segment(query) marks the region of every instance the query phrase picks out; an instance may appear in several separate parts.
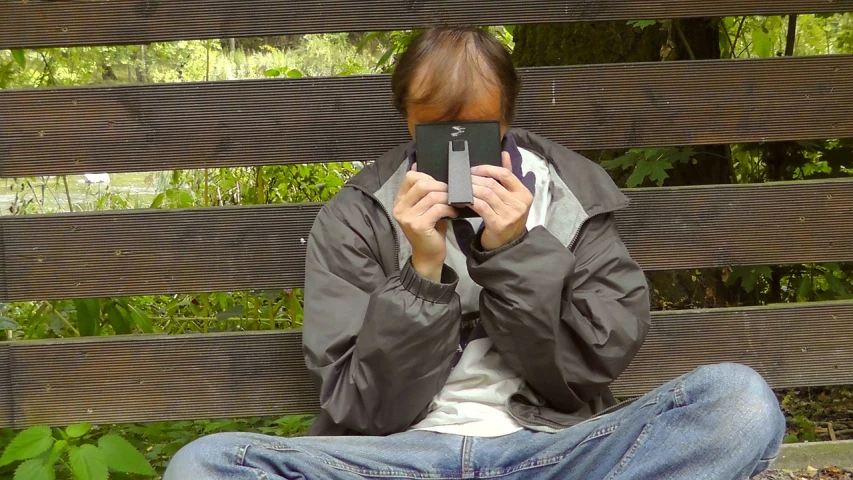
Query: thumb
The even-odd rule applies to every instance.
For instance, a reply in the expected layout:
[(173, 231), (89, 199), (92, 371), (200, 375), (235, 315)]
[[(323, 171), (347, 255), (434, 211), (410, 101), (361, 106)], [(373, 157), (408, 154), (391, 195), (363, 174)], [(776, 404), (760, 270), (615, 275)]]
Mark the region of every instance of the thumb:
[(445, 236), (447, 231), (448, 224), (448, 220), (445, 219), (441, 219), (436, 223), (435, 228), (437, 232), (438, 232), (443, 236)]

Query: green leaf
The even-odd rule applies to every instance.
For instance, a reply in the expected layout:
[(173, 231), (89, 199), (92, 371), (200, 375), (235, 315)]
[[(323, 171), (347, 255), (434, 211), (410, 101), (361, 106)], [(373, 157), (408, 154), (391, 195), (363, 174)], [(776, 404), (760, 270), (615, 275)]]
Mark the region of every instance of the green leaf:
[(633, 167), (643, 155), (640, 151), (632, 150), (625, 154), (614, 159), (601, 162), (602, 167), (608, 170), (625, 169)]
[(154, 328), (153, 323), (148, 315), (144, 312), (140, 310), (136, 307), (128, 304), (126, 307), (130, 314), (134, 322), (141, 332), (146, 333), (154, 333)]
[(768, 57), (772, 56), (772, 50), (771, 39), (768, 33), (761, 29), (757, 29), (752, 33), (753, 49), (753, 55), (760, 57)]
[(218, 314), (215, 318), (219, 321), (227, 320), (231, 318), (243, 316), (244, 312), (244, 307), (241, 303), (233, 306)]
[(381, 35), (384, 35), (384, 32), (370, 32), (365, 34), (359, 43), (356, 49), (358, 53), (361, 53), (368, 42), (373, 39)]
[(653, 20), (641, 20), (637, 21), (630, 21), (626, 23), (636, 28), (644, 29), (657, 23), (657, 21)]
[(281, 75), (281, 71), (278, 69), (269, 69), (264, 72), (265, 77), (277, 77)]
[(13, 58), (18, 65), (22, 68), (26, 68), (26, 60), (24, 52), (22, 49), (12, 49), (11, 52)]
[(110, 302), (104, 307), (104, 312), (107, 320), (118, 335), (127, 335), (133, 333), (133, 327), (132, 320), (125, 310), (114, 302)]
[(68, 446), (68, 440), (59, 440), (54, 444), (50, 457), (49, 455), (48, 464), (52, 466), (58, 461), (62, 454), (64, 449)]
[(150, 206), (150, 208), (154, 209), (158, 208), (162, 205), (164, 200), (166, 196), (165, 192), (161, 192), (163, 193), (158, 194), (153, 200)]
[(48, 465), (40, 458), (38, 459), (31, 459), (21, 464), (16, 470), (13, 480), (54, 480), (55, 476), (54, 470), (52, 464)]
[(650, 161), (646, 159), (642, 159), (636, 166), (626, 183), (629, 188), (633, 188), (642, 184), (647, 177), (658, 182), (660, 187), (668, 176), (665, 170), (673, 168), (670, 163), (658, 161)]
[(93, 445), (87, 444), (78, 447), (73, 447), (69, 453), (69, 459), (72, 471), (76, 480), (108, 480), (108, 469), (103, 452)]
[(86, 422), (68, 426), (66, 429), (66, 433), (69, 437), (74, 438), (78, 438), (83, 436), (91, 430), (91, 425)]
[(831, 271), (824, 274), (824, 276), (831, 291), (839, 296), (843, 296), (847, 294), (847, 287), (843, 281), (837, 277)]
[(292, 70), (287, 71), (287, 77), (292, 78), (302, 78), (303, 76), (302, 72), (298, 70), (294, 69), (290, 69)]
[(189, 208), (194, 205), (194, 201), (192, 195), (185, 191), (181, 191), (179, 197), (180, 201), (179, 206), (181, 208)]
[(96, 299), (76, 299), (74, 303), (77, 313), (77, 325), (81, 336), (95, 336), (99, 334), (100, 314), (100, 302)]
[(122, 437), (115, 435), (105, 435), (99, 439), (98, 444), (110, 469), (117, 472), (130, 473), (149, 476), (158, 475), (141, 453)]
[(800, 301), (806, 301), (811, 298), (811, 294), (813, 293), (813, 287), (812, 280), (810, 276), (803, 276), (799, 281), (799, 285), (797, 291), (797, 299)]
[(0, 458), (0, 466), (8, 465), (16, 461), (31, 459), (45, 452), (52, 446), (54, 441), (50, 427), (46, 426), (34, 426), (19, 433), (8, 445)]
[(377, 63), (377, 66), (380, 67), (386, 64), (392, 55), (393, 55), (395, 48), (393, 45), (389, 47)]
[(20, 330), (21, 326), (13, 319), (9, 317), (5, 316), (0, 316), (0, 330)]

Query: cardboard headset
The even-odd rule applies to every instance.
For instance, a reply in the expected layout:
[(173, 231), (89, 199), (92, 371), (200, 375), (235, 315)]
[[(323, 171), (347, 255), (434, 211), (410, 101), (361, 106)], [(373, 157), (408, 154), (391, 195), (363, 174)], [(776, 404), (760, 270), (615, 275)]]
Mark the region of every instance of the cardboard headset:
[(456, 208), (460, 219), (480, 216), (470, 208), (473, 203), (473, 190), (471, 180), (471, 168), (480, 165), (502, 166), (501, 153), (502, 147), (499, 121), (478, 121), (476, 122), (446, 122), (419, 124), (415, 126), (416, 147), (418, 171), (429, 175), (437, 180), (448, 184), (449, 196), (448, 204)]

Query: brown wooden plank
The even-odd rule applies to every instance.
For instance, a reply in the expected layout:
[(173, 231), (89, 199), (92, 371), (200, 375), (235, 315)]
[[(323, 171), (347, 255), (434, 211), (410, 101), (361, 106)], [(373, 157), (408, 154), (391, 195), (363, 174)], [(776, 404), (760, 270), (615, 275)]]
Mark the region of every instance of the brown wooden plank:
[[(299, 332), (278, 332), (169, 336), (141, 336), (19, 342), (10, 345), (13, 359), (14, 427), (43, 423), (56, 425), (84, 421), (102, 423), (313, 413), (317, 408), (317, 394), (304, 368)], [(853, 384), (853, 301), (751, 308), (656, 313), (649, 338), (634, 363), (617, 383), (615, 391), (621, 395), (641, 394), (702, 364), (730, 361), (747, 364), (758, 370), (775, 387)]]
[[(0, 176), (8, 177), (103, 172), (119, 172), (316, 162), (371, 160), (409, 138), (404, 122), (390, 103), (390, 81), (386, 75), (341, 78), (316, 78), (0, 92)], [(524, 83), (516, 125), (540, 133), (573, 149), (590, 149), (818, 139), (853, 137), (853, 55), (832, 56), (537, 68), (523, 70)]]
[[(100, 422), (140, 422), (179, 418), (194, 419), (228, 416), (248, 416), (311, 412), (316, 409), (317, 396), (305, 370), (299, 333), (279, 332), (264, 333), (220, 334), (171, 336), (105, 337), (70, 341), (18, 342), (11, 347), (16, 366), (13, 376), (15, 398), (14, 425), (74, 423), (75, 419)], [(55, 369), (49, 368), (48, 360), (62, 365)]]
[(620, 395), (638, 395), (650, 391), (658, 385), (699, 365), (723, 362), (734, 362), (748, 365), (759, 371), (773, 388), (840, 385), (853, 384), (853, 302), (837, 302), (745, 308), (663, 312), (655, 315), (652, 332), (637, 358), (613, 387)]
[(823, 182), (793, 182), (747, 185), (659, 188), (626, 190), (632, 203), (629, 208), (618, 215), (619, 229), (634, 258), (647, 270), (658, 270), (719, 267), (734, 265), (768, 265), (819, 262), (853, 262), (853, 180)]
[[(319, 205), (298, 205), (150, 211), (129, 211), (88, 214), (51, 215), (0, 219), (6, 256), (6, 277), (0, 287), (1, 298), (34, 299), (111, 295), (127, 296), (158, 292), (202, 292), (212, 288), (224, 291), (299, 287), (303, 284), (305, 243)], [(8, 263), (13, 257), (23, 263), (17, 266)]]
[(5, 48), (144, 43), (156, 41), (331, 32), (407, 29), (448, 24), (470, 24), (489, 25), (633, 19), (658, 19), (747, 15), (778, 15), (792, 13), (844, 12), (853, 10), (853, 2), (849, 0), (720, 0), (709, 2), (700, 0), (626, 1), (607, 0), (592, 2), (581, 0), (556, 1), (542, 0), (514, 0), (492, 1), (441, 0), (424, 2), (405, 2), (382, 0), (292, 0), (285, 2), (255, 0), (251, 1), (211, 0), (184, 2), (177, 0), (160, 0), (156, 2), (137, 0), (37, 1), (2, 0), (0, 4), (0, 49)]
[[(150, 210), (16, 217), (1, 218), (5, 276), (0, 277), (0, 301), (54, 298), (68, 298), (284, 288), (297, 288), (303, 286), (305, 245), (311, 225), (320, 206), (308, 204), (175, 210)], [(645, 270), (658, 270), (749, 265), (853, 261), (853, 180), (730, 186), (669, 188), (626, 190), (633, 205), (617, 215), (621, 233), (630, 251)]]

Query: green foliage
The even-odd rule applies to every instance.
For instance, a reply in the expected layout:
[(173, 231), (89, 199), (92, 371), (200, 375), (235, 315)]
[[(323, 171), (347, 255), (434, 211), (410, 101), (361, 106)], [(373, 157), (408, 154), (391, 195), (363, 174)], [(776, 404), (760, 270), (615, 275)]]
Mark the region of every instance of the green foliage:
[(53, 444), (53, 439), (50, 428), (45, 426), (35, 426), (23, 431), (13, 439), (9, 445), (4, 450), (0, 459), (0, 466), (4, 466), (17, 461), (31, 459), (49, 450)]
[(120, 436), (114, 435), (105, 435), (98, 440), (98, 447), (103, 454), (106, 463), (110, 470), (119, 472), (136, 474), (150, 476), (154, 476), (157, 474), (142, 454), (126, 440)]
[(24, 462), (15, 470), (15, 474), (13, 480), (54, 480), (55, 476), (54, 469), (42, 459), (38, 458), (34, 458)]
[(85, 422), (78, 424), (72, 425), (67, 427), (65, 431), (67, 436), (70, 438), (78, 438), (83, 436), (91, 430), (91, 425)]
[(19, 49), (11, 49), (11, 54), (16, 63), (22, 68), (26, 68), (26, 60), (25, 55), (23, 50)]
[(288, 78), (299, 78), (303, 77), (303, 73), (296, 69), (279, 68), (281, 69), (272, 68), (265, 71), (264, 74), (267, 77), (277, 77), (284, 76)]
[(103, 434), (86, 423), (69, 426), (65, 429), (52, 429), (47, 426), (35, 426), (18, 433), (9, 443), (4, 450), (0, 462), (0, 467), (21, 461), (15, 470), (14, 480), (70, 479), (81, 480), (107, 480), (111, 471), (151, 477), (158, 475), (144, 455), (126, 439), (116, 434)]
[(658, 22), (654, 20), (639, 20), (637, 21), (629, 21), (627, 24), (639, 29), (642, 30), (653, 25), (657, 24)]
[(108, 480), (109, 473), (104, 453), (95, 446), (88, 444), (77, 447), (71, 447), (68, 455), (70, 464), (75, 480)]
[(761, 266), (757, 267), (734, 267), (725, 280), (727, 285), (734, 285), (739, 281), (742, 288), (748, 293), (753, 292), (760, 280), (768, 278), (772, 276), (772, 269), (768, 266)]
[(661, 187), (669, 176), (667, 171), (672, 169), (676, 163), (690, 163), (695, 152), (690, 148), (665, 148), (631, 149), (625, 154), (615, 159), (602, 162), (601, 165), (608, 170), (626, 170), (632, 172), (626, 182), (629, 189), (651, 182)]

